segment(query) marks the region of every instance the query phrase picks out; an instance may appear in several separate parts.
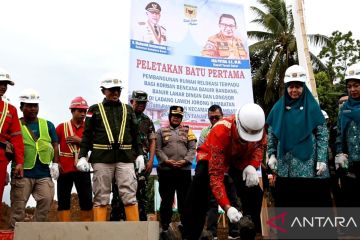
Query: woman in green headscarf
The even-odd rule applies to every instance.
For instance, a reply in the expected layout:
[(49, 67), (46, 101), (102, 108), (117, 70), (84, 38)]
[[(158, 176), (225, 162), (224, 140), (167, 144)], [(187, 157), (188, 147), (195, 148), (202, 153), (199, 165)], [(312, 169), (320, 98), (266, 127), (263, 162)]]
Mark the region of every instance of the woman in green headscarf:
[(324, 117), (318, 104), (305, 84), (306, 80), (306, 72), (301, 66), (293, 65), (286, 70), (284, 81), (285, 85), (285, 93), (273, 107), (267, 119), (268, 129), (268, 148), (267, 152), (269, 157), (268, 165), (277, 175), (275, 186), (275, 205), (278, 207), (322, 207), (331, 206), (331, 197), (328, 182), (329, 172), (327, 166), (328, 132)]
[(337, 127), (336, 150), (335, 165), (338, 172), (343, 173), (340, 178), (341, 184), (341, 191), (344, 207), (360, 207), (360, 145), (360, 139), (359, 141), (360, 133), (360, 64), (354, 64), (347, 69), (345, 78), (347, 90), (349, 96), (348, 101), (344, 104), (340, 110), (338, 118)]

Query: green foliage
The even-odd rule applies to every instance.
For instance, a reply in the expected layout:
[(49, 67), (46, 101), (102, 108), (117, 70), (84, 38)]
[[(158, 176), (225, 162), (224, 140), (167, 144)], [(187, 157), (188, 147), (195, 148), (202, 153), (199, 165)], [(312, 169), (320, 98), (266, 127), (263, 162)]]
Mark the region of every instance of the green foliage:
[[(286, 8), (286, 4), (284, 0), (257, 0), (265, 10), (252, 6), (251, 9), (256, 17), (252, 22), (257, 24), (266, 31), (247, 31), (248, 37), (258, 41), (250, 46), (250, 55), (252, 71), (252, 76), (255, 102), (261, 105), (267, 114), (270, 111), (273, 105), (280, 97), (283, 93), (284, 89), (283, 79), (285, 74), (286, 69), (290, 66), (298, 63), (296, 40), (294, 33), (294, 22), (292, 12)], [(310, 36), (311, 42), (317, 45), (321, 45), (327, 42), (327, 38), (319, 34)], [(311, 56), (320, 68), (324, 66), (320, 62), (312, 53)]]
[(318, 55), (325, 63), (326, 68), (329, 75), (329, 78), (333, 80), (338, 79), (342, 80), (342, 85), (344, 79), (345, 71), (347, 67), (355, 63), (359, 62), (360, 58), (360, 40), (356, 40), (352, 38), (352, 33), (350, 30), (348, 33), (344, 34), (339, 31), (334, 31), (329, 39), (329, 43), (325, 46), (322, 49)]
[(339, 92), (338, 86), (334, 85), (333, 86), (332, 80), (330, 80), (327, 73), (323, 71), (320, 72), (315, 74), (315, 76), (317, 87), (317, 91), (319, 99), (321, 109), (325, 110), (329, 116), (331, 122), (334, 123), (336, 120), (338, 109), (336, 108), (338, 99), (341, 94), (341, 92)]
[[(352, 33), (349, 31), (348, 33), (344, 34), (339, 31), (334, 31), (330, 37), (327, 45), (323, 47), (318, 56), (324, 63), (326, 70), (315, 75), (318, 93), (321, 106), (328, 114), (332, 122), (335, 121), (338, 113), (337, 102), (340, 95), (346, 92), (344, 77), (347, 67), (360, 61), (360, 41), (352, 38)], [(334, 80), (340, 80), (339, 84), (332, 85)]]

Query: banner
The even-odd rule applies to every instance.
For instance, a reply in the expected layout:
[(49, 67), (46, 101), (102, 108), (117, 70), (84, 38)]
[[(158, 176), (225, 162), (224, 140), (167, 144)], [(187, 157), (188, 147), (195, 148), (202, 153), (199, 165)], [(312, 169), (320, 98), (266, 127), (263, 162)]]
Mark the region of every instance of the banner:
[(168, 123), (168, 110), (171, 105), (179, 105), (184, 107), (185, 113), (183, 122), (197, 132), (208, 125), (207, 113), (210, 106), (216, 104), (221, 106), (225, 115), (234, 114), (237, 108), (246, 103), (253, 102), (252, 84), (244, 14), (243, 4), (212, 0), (201, 1), (195, 0), (186, 1), (172, 0), (151, 2), (142, 0), (133, 0), (131, 8), (131, 24), (129, 84), (129, 97), (133, 90), (143, 90), (149, 94), (149, 102), (145, 113), (152, 118), (157, 128)]

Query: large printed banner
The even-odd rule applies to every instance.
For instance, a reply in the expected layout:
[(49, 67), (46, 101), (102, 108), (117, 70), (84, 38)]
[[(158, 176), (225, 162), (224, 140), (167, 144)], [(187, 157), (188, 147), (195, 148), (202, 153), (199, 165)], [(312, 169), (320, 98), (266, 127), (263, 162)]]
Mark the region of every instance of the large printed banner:
[(224, 1), (210, 0), (203, 1), (195, 0), (182, 1), (178, 0), (165, 0), (153, 2), (141, 0), (132, 0), (131, 13), (130, 65), (129, 78), (129, 96), (133, 90), (143, 90), (149, 94), (149, 101), (146, 112), (153, 120), (157, 127), (168, 122), (168, 110), (171, 105), (179, 105), (184, 107), (185, 113), (184, 122), (195, 130), (199, 130), (208, 125), (207, 110), (211, 105), (216, 104), (221, 106), (225, 115), (233, 114), (242, 105), (253, 100), (249, 56), (245, 26), (244, 9), (242, 3), (228, 3)]

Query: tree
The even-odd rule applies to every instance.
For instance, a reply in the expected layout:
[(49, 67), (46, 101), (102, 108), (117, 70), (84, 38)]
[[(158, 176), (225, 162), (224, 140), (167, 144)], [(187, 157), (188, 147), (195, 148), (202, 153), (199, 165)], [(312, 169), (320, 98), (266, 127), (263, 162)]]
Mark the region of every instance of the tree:
[(334, 81), (335, 80), (339, 80), (343, 83), (345, 72), (348, 66), (352, 65), (360, 60), (360, 40), (356, 40), (352, 38), (352, 33), (350, 30), (348, 33), (344, 34), (339, 31), (334, 31), (329, 39), (329, 43), (323, 47), (318, 55), (318, 57), (325, 61), (325, 65), (330, 79)]
[[(287, 68), (292, 65), (298, 63), (296, 40), (294, 33), (294, 22), (291, 10), (287, 9), (286, 4), (284, 0), (257, 0), (265, 10), (252, 6), (251, 10), (255, 13), (256, 17), (252, 22), (257, 24), (266, 31), (248, 31), (248, 37), (258, 41), (250, 46), (250, 53), (252, 72), (253, 85), (255, 90), (259, 90), (259, 92), (254, 91), (255, 99), (265, 109), (265, 113), (269, 111), (273, 105), (283, 93), (283, 79)], [(327, 42), (327, 37), (317, 34), (310, 37), (311, 42), (316, 44), (321, 45)], [(316, 59), (315, 55), (310, 54), (315, 60), (319, 67), (323, 67), (320, 60)], [(261, 102), (260, 98), (263, 98), (263, 102)]]

